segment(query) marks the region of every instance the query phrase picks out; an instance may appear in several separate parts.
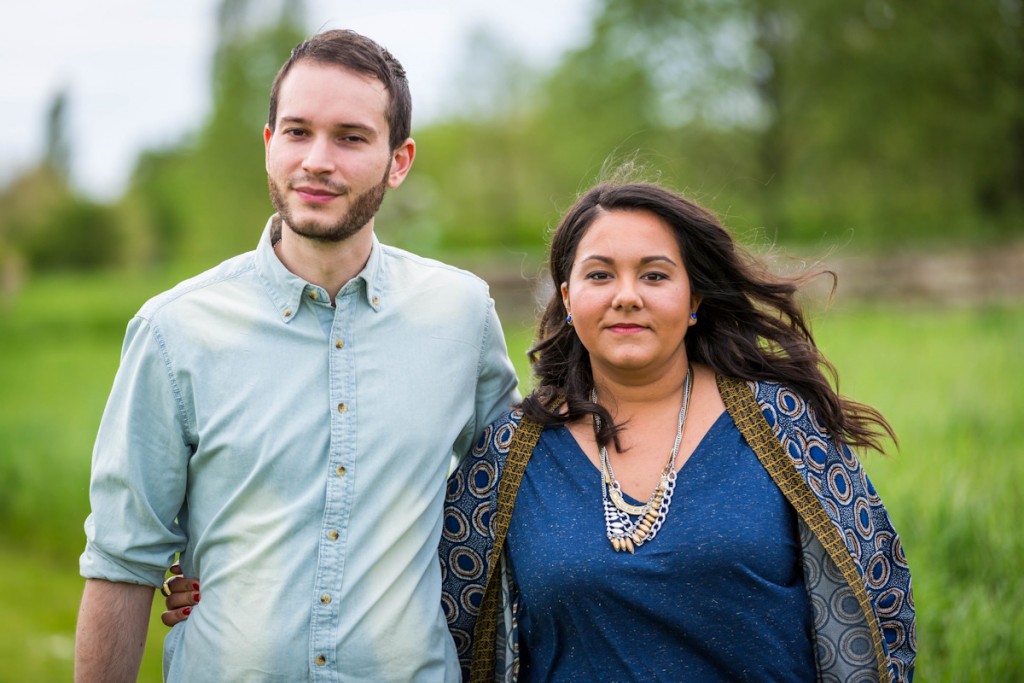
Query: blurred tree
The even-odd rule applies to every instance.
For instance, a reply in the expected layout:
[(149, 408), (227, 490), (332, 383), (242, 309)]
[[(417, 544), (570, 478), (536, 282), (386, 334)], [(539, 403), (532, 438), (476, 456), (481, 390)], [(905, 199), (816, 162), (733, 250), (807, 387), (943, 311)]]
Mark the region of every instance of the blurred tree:
[(66, 89), (61, 89), (51, 101), (47, 111), (45, 142), (46, 146), (44, 163), (55, 171), (65, 180), (69, 177), (71, 156), (71, 151), (68, 132), (68, 95)]
[(793, 66), (804, 93), (797, 94), (800, 127), (808, 133), (806, 144), (794, 150), (803, 171), (799, 195), (814, 196), (816, 205), (807, 209), (807, 219), (836, 223), (841, 215), (861, 216), (860, 228), (888, 241), (920, 240), (978, 229), (1001, 231), (1017, 229), (1024, 204), (1024, 36), (1020, 0), (983, 0), (972, 3), (948, 3), (936, 0), (899, 4), (881, 0), (868, 0), (860, 4), (810, 5), (802, 8), (799, 55)]
[(6, 283), (5, 289), (15, 289), (26, 268), (33, 270), (89, 270), (118, 263), (119, 257), (119, 220), (110, 207), (91, 201), (72, 191), (63, 175), (48, 164), (44, 163), (19, 177), (0, 194), (0, 242), (6, 242), (8, 246), (0, 248), (0, 252), (8, 252), (0, 261), (1, 277)]
[[(590, 34), (552, 68), (541, 70), (497, 33), (479, 29), (468, 39), (444, 118), (414, 130), (420, 148), (415, 170), (401, 191), (387, 196), (379, 227), (389, 241), (428, 252), (505, 247), (539, 252), (548, 229), (576, 194), (618, 161), (639, 159), (653, 178), (677, 187), (716, 210), (736, 229), (762, 228), (781, 241), (835, 239), (852, 233), (860, 246), (885, 246), (1019, 234), (1024, 223), (1024, 0), (980, 0), (969, 4), (929, 0), (902, 5), (883, 0), (825, 4), (799, 0), (595, 0)], [(271, 79), (292, 46), (305, 36), (303, 0), (221, 0), (217, 9), (218, 41), (212, 66), (213, 110), (179, 144), (140, 155), (127, 196), (110, 208), (78, 198), (66, 179), (73, 152), (66, 129), (70, 100), (59, 92), (48, 109), (46, 159), (0, 194), (0, 269), (19, 274), (24, 266), (60, 268), (174, 260), (196, 270), (253, 246), (257, 229), (269, 215), (261, 139)]]
[(131, 191), (141, 197), (136, 212), (157, 233), (155, 252), (158, 256), (187, 264), (192, 268), (203, 268), (231, 255), (252, 249), (271, 210), (267, 196), (262, 137), (268, 106), (270, 85), (277, 70), (292, 48), (305, 37), (303, 0), (221, 0), (217, 14), (218, 40), (212, 67), (213, 106), (207, 122), (179, 146), (163, 150), (152, 150), (141, 156), (133, 175)]
[(118, 218), (110, 208), (82, 197), (69, 185), (69, 171), (73, 153), (68, 132), (69, 97), (65, 89), (55, 93), (47, 109), (45, 132), (45, 155), (40, 163), (22, 174), (0, 192), (0, 290), (6, 298), (14, 293), (29, 270), (86, 270), (117, 263), (119, 255)]
[(552, 187), (549, 182), (553, 148), (545, 148), (547, 139), (536, 117), (538, 84), (541, 75), (523, 54), (497, 33), (481, 28), (471, 34), (453, 78), (452, 92), (459, 93), (448, 102), (445, 119), (412, 131), (419, 145), (415, 169), (402, 189), (386, 201), (379, 225), (383, 235), (402, 246), (427, 251), (493, 251), (496, 246), (518, 250), (536, 248), (542, 243), (543, 227), (557, 209), (552, 206)]
[(545, 85), (541, 118), (551, 154), (566, 156), (566, 175), (586, 173), (594, 156), (631, 148), (646, 149), (666, 180), (690, 189), (734, 223), (765, 226), (783, 239), (832, 239), (852, 228), (860, 242), (897, 243), (1018, 230), (1024, 210), (1024, 54), (1021, 0), (987, 0), (966, 4), (929, 0), (902, 6), (882, 0), (832, 4), (789, 0), (600, 0), (589, 44), (569, 54)]

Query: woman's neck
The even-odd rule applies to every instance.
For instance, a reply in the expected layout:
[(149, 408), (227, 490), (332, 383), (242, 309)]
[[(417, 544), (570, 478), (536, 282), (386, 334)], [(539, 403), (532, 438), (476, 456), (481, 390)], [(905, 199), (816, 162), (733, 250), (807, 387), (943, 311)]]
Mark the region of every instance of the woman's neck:
[(688, 365), (685, 354), (678, 363), (653, 376), (640, 377), (633, 373), (607, 373), (596, 367), (592, 367), (597, 395), (597, 402), (606, 408), (616, 422), (627, 420), (634, 415), (648, 411), (653, 407), (669, 404), (678, 406), (685, 383)]

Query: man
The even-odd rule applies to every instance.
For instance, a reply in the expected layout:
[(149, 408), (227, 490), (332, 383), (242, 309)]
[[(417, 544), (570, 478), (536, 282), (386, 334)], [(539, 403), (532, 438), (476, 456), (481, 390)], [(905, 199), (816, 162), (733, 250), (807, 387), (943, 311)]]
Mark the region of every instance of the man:
[(94, 447), (88, 538), (80, 569), (86, 579), (76, 640), (76, 681), (134, 681), (142, 655), (153, 595), (175, 553), (181, 552), (183, 572), (202, 581), (202, 603), (165, 641), (164, 674), (168, 681), (458, 681), (458, 662), (440, 605), (440, 571), (436, 553), (446, 475), (452, 458), (461, 456), (484, 426), (516, 399), (515, 378), (486, 284), (468, 273), (379, 244), (374, 235), (374, 217), (387, 189), (402, 185), (416, 154), (410, 134), (411, 103), (404, 72), (396, 60), (373, 41), (351, 31), (326, 31), (297, 46), (274, 80), (264, 137), (270, 194), (276, 210), (254, 251), (237, 257), (148, 301), (128, 326), (121, 362)]

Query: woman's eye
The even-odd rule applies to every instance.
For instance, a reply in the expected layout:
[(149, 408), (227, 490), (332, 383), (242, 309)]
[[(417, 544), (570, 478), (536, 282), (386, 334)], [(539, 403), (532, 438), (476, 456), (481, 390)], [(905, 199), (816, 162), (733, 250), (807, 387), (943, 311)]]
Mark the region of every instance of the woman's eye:
[(666, 274), (658, 272), (650, 272), (652, 273), (647, 273), (642, 276), (643, 279), (654, 281), (660, 281), (669, 279)]
[(593, 272), (587, 274), (586, 278), (592, 280), (603, 280), (610, 279), (610, 274), (606, 272), (602, 272)]

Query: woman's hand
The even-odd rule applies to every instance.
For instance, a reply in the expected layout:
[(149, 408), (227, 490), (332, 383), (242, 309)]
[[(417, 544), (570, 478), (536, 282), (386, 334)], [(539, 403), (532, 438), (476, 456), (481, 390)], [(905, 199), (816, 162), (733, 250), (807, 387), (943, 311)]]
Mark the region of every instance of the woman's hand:
[(163, 590), (167, 611), (162, 612), (161, 619), (163, 624), (169, 627), (186, 620), (191, 613), (193, 606), (200, 603), (199, 581), (181, 576), (182, 572), (180, 565), (176, 563), (169, 570), (174, 576), (165, 581)]

